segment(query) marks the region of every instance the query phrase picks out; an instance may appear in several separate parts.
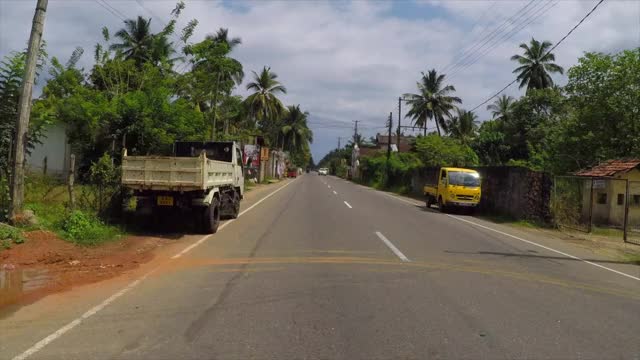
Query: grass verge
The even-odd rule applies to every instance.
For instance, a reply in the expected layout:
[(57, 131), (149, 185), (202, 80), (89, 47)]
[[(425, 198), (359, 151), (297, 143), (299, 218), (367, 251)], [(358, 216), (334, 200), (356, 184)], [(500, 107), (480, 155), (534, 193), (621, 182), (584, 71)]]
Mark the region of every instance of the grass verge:
[[(33, 211), (37, 219), (37, 225), (22, 226), (23, 230), (46, 230), (54, 232), (61, 238), (79, 245), (90, 246), (98, 245), (121, 237), (125, 233), (121, 227), (105, 223), (93, 211), (84, 209), (71, 211), (68, 207), (68, 196), (67, 187), (59, 181), (45, 177), (32, 175), (27, 179), (25, 195), (25, 209)], [(76, 194), (91, 194), (84, 185), (76, 185)], [(91, 199), (82, 199), (89, 203)]]

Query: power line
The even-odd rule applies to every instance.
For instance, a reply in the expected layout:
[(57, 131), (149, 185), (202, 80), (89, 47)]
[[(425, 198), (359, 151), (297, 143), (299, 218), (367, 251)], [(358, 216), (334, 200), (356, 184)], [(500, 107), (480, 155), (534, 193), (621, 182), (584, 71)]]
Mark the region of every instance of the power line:
[(526, 19), (518, 25), (505, 34), (497, 41), (491, 46), (475, 57), (464, 65), (455, 70), (449, 77), (451, 79), (458, 75), (463, 71), (473, 65), (488, 53), (494, 49), (502, 43), (503, 43), (510, 39), (518, 33), (558, 4), (558, 1), (552, 2), (555, 0), (548, 0), (546, 4), (539, 8), (530, 18)]
[(105, 0), (99, 0), (105, 5), (118, 15), (118, 17), (123, 18), (121, 19), (126, 19), (127, 16), (121, 12), (116, 8), (110, 4)]
[(112, 10), (111, 8), (106, 5), (102, 3), (98, 0), (94, 0), (94, 2), (102, 7), (110, 13), (121, 20), (123, 20), (124, 22), (125, 18), (121, 15), (120, 15)]
[[(489, 20), (474, 37), (474, 38), (467, 42), (467, 44), (456, 53), (452, 58), (457, 59), (465, 52), (469, 50), (469, 49), (475, 42), (481, 38), (490, 27), (494, 20)], [(484, 17), (486, 13), (494, 7), (499, 1), (496, 0), (483, 12), (479, 19)], [(453, 59), (452, 61), (445, 66), (446, 67), (441, 67), (444, 73), (453, 63)], [(469, 33), (472, 33), (476, 25), (473, 25), (469, 31)], [(499, 15), (495, 12), (493, 18), (496, 19)]]
[(502, 30), (517, 16), (527, 9), (536, 0), (530, 0), (525, 6), (519, 9), (513, 14), (508, 18), (504, 20), (501, 24), (477, 43), (466, 51), (460, 59), (454, 61), (452, 66), (447, 68), (452, 70), (459, 66), (464, 62), (471, 56), (476, 52), (481, 49), (489, 42), (505, 30)]
[[(605, 1), (603, 0), (599, 0), (597, 4), (577, 23), (574, 27), (544, 55), (545, 56), (550, 53), (555, 49), (572, 33)], [(516, 78), (499, 91), (472, 109), (471, 111), (474, 111), (488, 102), (497, 96), (509, 87), (519, 80)]]

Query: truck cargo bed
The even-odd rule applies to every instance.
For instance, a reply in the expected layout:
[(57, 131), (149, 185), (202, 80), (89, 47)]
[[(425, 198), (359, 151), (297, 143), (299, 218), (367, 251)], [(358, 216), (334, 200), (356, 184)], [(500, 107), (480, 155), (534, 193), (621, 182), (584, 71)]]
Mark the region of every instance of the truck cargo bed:
[(207, 159), (204, 154), (198, 157), (137, 156), (128, 156), (124, 155), (122, 163), (122, 186), (138, 190), (192, 191), (197, 190), (205, 190), (215, 187), (234, 185), (234, 169), (232, 163)]

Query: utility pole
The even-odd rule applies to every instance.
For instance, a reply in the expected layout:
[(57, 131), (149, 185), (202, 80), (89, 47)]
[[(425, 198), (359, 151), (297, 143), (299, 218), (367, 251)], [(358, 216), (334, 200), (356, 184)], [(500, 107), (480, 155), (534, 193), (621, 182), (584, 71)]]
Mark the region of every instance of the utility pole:
[(391, 111), (389, 116), (388, 123), (388, 137), (387, 156), (387, 166), (389, 161), (391, 152), (391, 146), (392, 126), (392, 118), (393, 114)]
[(357, 144), (358, 130), (358, 122), (360, 121), (356, 120), (355, 119), (355, 123), (354, 140), (353, 138), (354, 145)]
[(399, 97), (398, 100), (398, 116), (397, 135), (397, 143), (399, 149), (400, 138), (401, 134), (401, 109), (402, 97)]
[(11, 200), (9, 218), (12, 219), (22, 211), (24, 196), (24, 170), (25, 152), (31, 107), (32, 99), (32, 91), (35, 75), (36, 65), (38, 60), (48, 0), (38, 0), (32, 24), (31, 32), (28, 46), (25, 70), (18, 107), (18, 115), (16, 121), (15, 137), (12, 162), (13, 168), (11, 176)]
[(341, 137), (338, 137), (338, 150), (340, 150), (341, 146)]
[(391, 152), (391, 146), (392, 126), (392, 122), (393, 112), (390, 112), (388, 120), (388, 138), (386, 166), (386, 182), (387, 186), (389, 184), (390, 174), (390, 166), (389, 164)]

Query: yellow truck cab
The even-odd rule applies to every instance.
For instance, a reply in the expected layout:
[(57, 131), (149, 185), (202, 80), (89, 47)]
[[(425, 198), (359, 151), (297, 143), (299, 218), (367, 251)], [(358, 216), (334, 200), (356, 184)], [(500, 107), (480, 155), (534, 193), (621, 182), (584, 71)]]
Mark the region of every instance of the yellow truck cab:
[(423, 191), (426, 198), (426, 204), (427, 208), (437, 203), (440, 210), (444, 212), (449, 208), (455, 207), (473, 209), (480, 203), (481, 193), (481, 186), (480, 177), (477, 171), (469, 169), (449, 167), (442, 167), (439, 171), (436, 177), (436, 183), (425, 184)]

